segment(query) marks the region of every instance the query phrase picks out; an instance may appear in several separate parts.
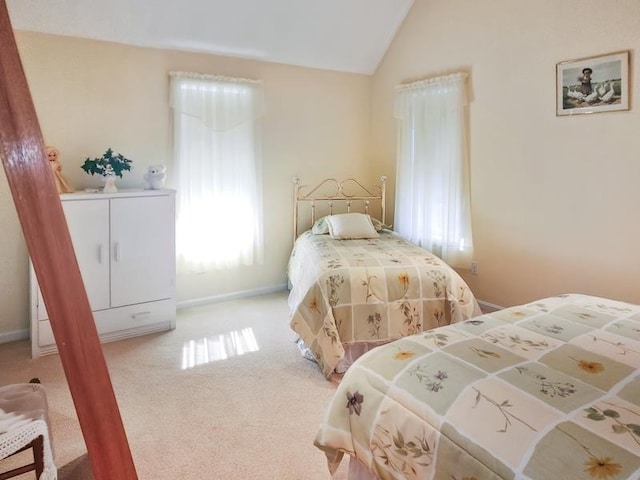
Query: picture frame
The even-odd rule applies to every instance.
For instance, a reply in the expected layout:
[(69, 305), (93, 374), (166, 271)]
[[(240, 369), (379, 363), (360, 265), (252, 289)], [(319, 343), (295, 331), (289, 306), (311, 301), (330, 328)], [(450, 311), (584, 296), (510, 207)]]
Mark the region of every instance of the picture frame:
[(630, 109), (629, 88), (629, 51), (622, 51), (608, 54), (560, 62), (556, 66), (556, 116), (562, 116), (617, 111)]

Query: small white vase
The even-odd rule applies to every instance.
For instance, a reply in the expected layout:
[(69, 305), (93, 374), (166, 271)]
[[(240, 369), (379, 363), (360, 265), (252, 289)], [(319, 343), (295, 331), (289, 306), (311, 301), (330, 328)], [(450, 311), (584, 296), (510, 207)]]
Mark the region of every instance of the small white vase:
[(116, 193), (118, 190), (115, 183), (116, 179), (116, 175), (106, 175), (105, 177), (104, 175), (105, 183), (103, 190), (103, 193)]

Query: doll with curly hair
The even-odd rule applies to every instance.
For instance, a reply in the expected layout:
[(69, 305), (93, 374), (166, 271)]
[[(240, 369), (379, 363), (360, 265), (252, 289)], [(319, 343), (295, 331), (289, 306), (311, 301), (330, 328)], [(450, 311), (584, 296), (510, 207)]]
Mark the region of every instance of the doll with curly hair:
[(74, 191), (74, 190), (66, 179), (62, 173), (62, 166), (60, 162), (60, 152), (56, 147), (48, 146), (47, 145), (46, 150), (48, 160), (54, 174), (54, 177), (58, 193), (70, 193)]

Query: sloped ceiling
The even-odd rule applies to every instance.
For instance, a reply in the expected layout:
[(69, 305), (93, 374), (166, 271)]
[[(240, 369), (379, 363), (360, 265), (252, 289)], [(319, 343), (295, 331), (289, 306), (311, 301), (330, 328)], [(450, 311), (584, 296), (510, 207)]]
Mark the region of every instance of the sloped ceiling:
[(109, 41), (140, 46), (202, 52), (317, 68), (366, 74), (373, 74), (397, 31), (415, 0), (8, 0), (7, 4), (14, 29), (24, 30)]

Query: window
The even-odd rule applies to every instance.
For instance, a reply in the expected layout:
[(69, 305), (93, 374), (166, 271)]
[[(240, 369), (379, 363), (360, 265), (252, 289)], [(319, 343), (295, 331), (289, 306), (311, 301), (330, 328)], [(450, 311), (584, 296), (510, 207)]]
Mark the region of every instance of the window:
[(397, 183), (394, 224), (396, 231), (402, 236), (437, 255), (450, 265), (463, 268), (469, 268), (472, 255), (472, 244), (466, 123), (466, 74), (458, 73), (397, 87), (395, 113), (398, 123)]
[(194, 272), (262, 263), (263, 252), (262, 182), (259, 120), (265, 112), (261, 82), (248, 80), (188, 73), (173, 72), (170, 77), (174, 135), (174, 157), (177, 179), (177, 218), (176, 237), (178, 260)]

